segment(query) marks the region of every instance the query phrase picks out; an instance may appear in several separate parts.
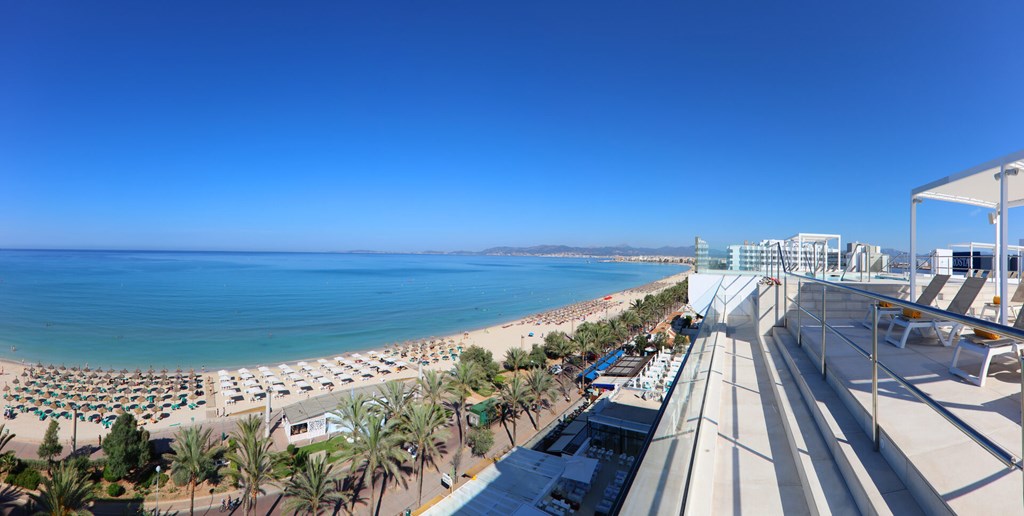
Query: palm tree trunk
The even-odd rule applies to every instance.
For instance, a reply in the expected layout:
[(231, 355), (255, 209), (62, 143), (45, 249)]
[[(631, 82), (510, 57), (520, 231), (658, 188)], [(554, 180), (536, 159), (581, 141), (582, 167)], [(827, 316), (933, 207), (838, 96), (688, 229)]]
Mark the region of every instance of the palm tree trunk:
[(194, 477), (190, 479), (190, 513), (189, 511), (190, 516), (194, 515), (194, 500), (196, 485), (195, 479)]
[(423, 448), (424, 447), (420, 447), (420, 462), (418, 474), (418, 502), (417, 504), (418, 506), (422, 505), (422, 498), (423, 478), (422, 474), (425, 463), (425, 457), (422, 452)]
[(371, 495), (369, 503), (371, 504), (371, 514), (376, 514), (376, 511), (374, 507), (372, 507), (375, 496), (375, 475), (371, 471), (370, 477), (371, 491)]

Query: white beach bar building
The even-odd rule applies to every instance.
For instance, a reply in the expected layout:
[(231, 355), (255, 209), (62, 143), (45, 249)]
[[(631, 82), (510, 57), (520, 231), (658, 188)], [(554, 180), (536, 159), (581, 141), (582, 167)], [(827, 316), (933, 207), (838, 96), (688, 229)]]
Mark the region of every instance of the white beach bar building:
[(282, 422), (289, 444), (297, 443), (301, 441), (309, 441), (346, 431), (334, 418), (331, 413), (337, 410), (339, 403), (343, 397), (351, 396), (350, 392), (339, 392), (312, 397), (285, 407)]

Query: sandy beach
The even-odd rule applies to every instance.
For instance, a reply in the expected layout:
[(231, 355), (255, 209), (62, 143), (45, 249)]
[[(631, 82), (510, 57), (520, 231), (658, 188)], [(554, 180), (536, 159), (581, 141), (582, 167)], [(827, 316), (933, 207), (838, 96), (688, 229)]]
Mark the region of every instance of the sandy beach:
[[(595, 322), (617, 316), (635, 300), (673, 285), (687, 277), (692, 270), (687, 270), (648, 284), (635, 287), (592, 300), (484, 328), (469, 330), (459, 334), (428, 338), (455, 348), (475, 345), (490, 350), (496, 360), (501, 361), (507, 349), (519, 347), (528, 350), (535, 344), (543, 344), (543, 336), (553, 331), (560, 331), (570, 334), (581, 322)], [(328, 379), (327, 366), (341, 368), (353, 382), (332, 386), (333, 390), (341, 390), (381, 383), (390, 380), (416, 377), (420, 368), (446, 370), (452, 368), (453, 360), (432, 360), (426, 365), (415, 365), (413, 359), (386, 354), (384, 345), (374, 349), (319, 358), (307, 358), (272, 364), (259, 364), (248, 367), (258, 388), (271, 391), (271, 378), (283, 378), (289, 374), (278, 367), (285, 364), (294, 370), (293, 378), (300, 378), (311, 386), (312, 390), (296, 391), (294, 380), (289, 380), (287, 392), (272, 396), (271, 403), (275, 410), (307, 398), (327, 393), (329, 388), (314, 381), (313, 374), (322, 370)], [(195, 409), (181, 403), (176, 409), (163, 409), (168, 416), (158, 421), (147, 421), (144, 425), (151, 433), (261, 409), (267, 402), (246, 394), (245, 380), (237, 368), (225, 369), (236, 394), (232, 403), (222, 387), (222, 379), (216, 370), (202, 372), (206, 394)], [(40, 442), (49, 419), (42, 421), (32, 413), (17, 413), (15, 418), (3, 421), (20, 442)], [(0, 379), (6, 394), (10, 394), (17, 378), (22, 385), (26, 378), (21, 374), (32, 365), (2, 360)], [(374, 360), (369, 354), (375, 351), (378, 358), (389, 357), (390, 362), (404, 361), (408, 367), (400, 371), (392, 364), (392, 372), (363, 378), (359, 373), (367, 368), (367, 363)], [(110, 431), (95, 421), (78, 422), (77, 434), (79, 446), (99, 443), (98, 438)], [(72, 433), (72, 420), (60, 419), (60, 435), (63, 442), (70, 444)], [(339, 357), (353, 362), (360, 360), (353, 368), (335, 361)], [(16, 407), (19, 403), (11, 399), (5, 403)], [(299, 365), (304, 361), (310, 370), (303, 370)]]

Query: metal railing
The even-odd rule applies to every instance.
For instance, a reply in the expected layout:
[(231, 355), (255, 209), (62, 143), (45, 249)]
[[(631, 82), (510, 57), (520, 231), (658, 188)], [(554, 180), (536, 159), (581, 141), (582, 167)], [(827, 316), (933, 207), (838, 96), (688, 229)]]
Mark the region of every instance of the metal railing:
[[(886, 302), (898, 307), (911, 309), (922, 314), (958, 323), (964, 326), (986, 330), (1009, 339), (1024, 342), (1024, 331), (982, 319), (954, 313), (850, 286), (790, 273), (784, 273), (785, 297), (786, 303), (795, 302), (797, 309), (797, 335), (798, 345), (802, 346), (801, 318), (805, 314), (821, 325), (820, 371), (823, 377), (827, 377), (828, 368), (826, 340), (827, 332), (831, 332), (872, 364), (871, 407), (872, 433), (875, 449), (880, 445), (880, 426), (878, 414), (878, 374), (880, 370), (957, 429), (991, 454), (1009, 468), (1024, 469), (1024, 464), (1018, 464), (1019, 458), (1012, 454), (951, 412), (878, 359), (878, 302)], [(872, 350), (869, 354), (849, 338), (827, 323), (827, 294), (829, 289), (859, 295), (874, 301), (872, 311)], [(801, 298), (804, 282), (822, 285), (821, 310), (820, 316), (804, 308)], [(1021, 430), (1022, 453), (1024, 453), (1024, 356), (1017, 355), (1021, 368), (1022, 411)], [(789, 298), (788, 287), (789, 275), (797, 280), (797, 294), (795, 298)]]

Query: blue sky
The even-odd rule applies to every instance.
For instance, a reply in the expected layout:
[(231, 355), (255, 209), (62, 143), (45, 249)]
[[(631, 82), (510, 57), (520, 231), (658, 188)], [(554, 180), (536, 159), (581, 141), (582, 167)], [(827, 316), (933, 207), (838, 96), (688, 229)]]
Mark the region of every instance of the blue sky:
[[(1024, 147), (1024, 63), (1019, 24), (1024, 15), (1022, 2), (537, 2), (308, 2), (295, 3), (225, 2), (4, 2), (0, 10), (0, 247), (265, 250), (473, 250), (495, 245), (692, 245), (696, 233), (715, 245), (808, 232), (832, 232), (906, 249), (911, 188)], [(992, 231), (980, 209), (926, 203), (920, 210), (922, 249), (970, 239), (992, 241)]]

